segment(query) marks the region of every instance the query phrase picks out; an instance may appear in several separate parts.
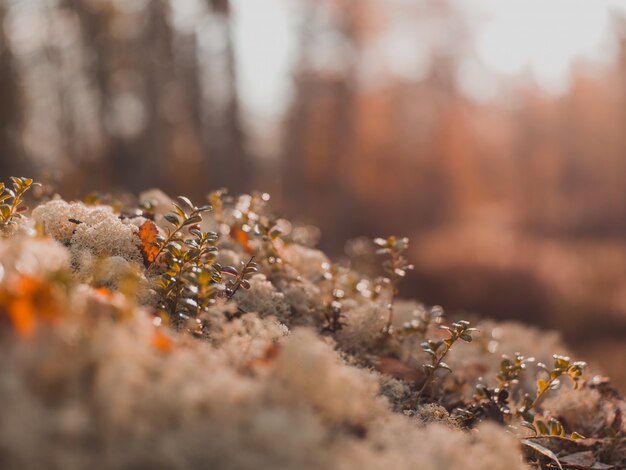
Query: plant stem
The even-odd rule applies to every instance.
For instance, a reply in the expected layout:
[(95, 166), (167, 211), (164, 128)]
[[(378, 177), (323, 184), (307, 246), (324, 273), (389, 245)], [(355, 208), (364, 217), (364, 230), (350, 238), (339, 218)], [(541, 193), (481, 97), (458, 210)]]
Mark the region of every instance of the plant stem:
[(451, 348), (453, 343), (445, 343), (444, 349), (433, 365), (434, 369), (428, 374), (424, 383), (418, 392), (416, 398), (419, 399), (426, 388), (432, 382), (435, 373), (439, 365), (443, 360)]
[(241, 285), (241, 283), (245, 275), (245, 271), (248, 266), (252, 263), (255, 257), (256, 256), (252, 256), (250, 259), (242, 269), (239, 275), (236, 280), (235, 287), (233, 290), (227, 297), (228, 300), (233, 299), (232, 298), (239, 289)]
[(555, 378), (550, 378), (546, 384), (545, 388), (543, 390), (539, 390), (536, 397), (535, 398), (528, 408), (531, 409), (535, 407), (535, 406), (543, 395), (549, 390), (554, 381), (558, 379), (558, 377), (553, 377)]

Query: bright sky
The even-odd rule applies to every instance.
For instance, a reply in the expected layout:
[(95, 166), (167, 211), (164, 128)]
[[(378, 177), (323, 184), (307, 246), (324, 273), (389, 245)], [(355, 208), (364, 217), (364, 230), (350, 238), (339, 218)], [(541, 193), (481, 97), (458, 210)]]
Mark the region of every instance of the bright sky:
[[(568, 84), (568, 73), (572, 64), (579, 58), (601, 63), (610, 61), (614, 57), (615, 47), (611, 40), (611, 11), (626, 13), (626, 0), (456, 0), (474, 19), (477, 58), (492, 75), (489, 81), (470, 64), (462, 69), (465, 88), (477, 96), (489, 97), (488, 88), (492, 90), (497, 76), (510, 80), (521, 75), (533, 78), (545, 91), (558, 92), (566, 91)], [(295, 25), (292, 8), (295, 3), (288, 0), (234, 0), (236, 23), (235, 35), (239, 49), (240, 85), (244, 100), (255, 116), (278, 117), (286, 104), (290, 90), (290, 66), (295, 50)], [(406, 50), (409, 55), (407, 61), (415, 60), (414, 48), (398, 46), (386, 54), (397, 59)]]
[(473, 4), (481, 9), (476, 45), (478, 56), (487, 67), (497, 73), (510, 76), (529, 72), (539, 85), (548, 91), (560, 92), (567, 88), (569, 67), (580, 57), (606, 63), (614, 57), (615, 50), (611, 34), (611, 11), (626, 13), (626, 0), (474, 0)]

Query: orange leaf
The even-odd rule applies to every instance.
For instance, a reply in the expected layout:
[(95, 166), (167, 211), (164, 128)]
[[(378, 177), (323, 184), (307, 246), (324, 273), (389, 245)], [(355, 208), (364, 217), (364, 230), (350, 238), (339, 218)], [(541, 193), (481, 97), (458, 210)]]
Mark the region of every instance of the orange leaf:
[(157, 245), (156, 247), (158, 231), (155, 223), (151, 220), (147, 220), (140, 226), (138, 234), (141, 242), (141, 249), (145, 265), (148, 266), (154, 262), (159, 252)]
[(248, 233), (235, 226), (232, 226), (230, 234), (232, 238), (238, 242), (243, 248), (247, 253), (252, 253), (253, 249), (250, 245), (250, 238)]
[(62, 312), (51, 283), (43, 279), (30, 276), (22, 276), (16, 280), (11, 291), (2, 296), (3, 309), (7, 312), (9, 319), (20, 336), (27, 338), (32, 336), (38, 321), (52, 323), (60, 317)]
[(100, 295), (107, 298), (110, 298), (112, 295), (113, 294), (111, 290), (105, 287), (98, 287), (100, 288), (95, 288), (94, 291)]
[(153, 335), (151, 341), (153, 347), (157, 350), (165, 353), (170, 352), (173, 348), (174, 344), (170, 337), (163, 333), (161, 330), (157, 329)]
[(9, 311), (9, 315), (15, 329), (22, 338), (30, 338), (34, 331), (36, 323), (35, 313), (33, 310), (32, 305), (26, 298), (21, 298), (13, 301), (10, 306)]

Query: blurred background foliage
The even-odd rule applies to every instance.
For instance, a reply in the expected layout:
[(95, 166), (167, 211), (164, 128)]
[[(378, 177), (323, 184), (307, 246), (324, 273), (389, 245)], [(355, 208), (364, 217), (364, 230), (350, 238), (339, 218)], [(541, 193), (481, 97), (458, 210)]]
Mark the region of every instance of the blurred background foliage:
[[(626, 18), (623, 8), (609, 9), (611, 2), (588, 2), (589, 11), (563, 1), (549, 7), (530, 2), (513, 20), (502, 11), (510, 7), (493, 1), (389, 0), (0, 0), (0, 178), (26, 174), (46, 183), (66, 197), (76, 198), (92, 190), (137, 192), (157, 186), (172, 195), (187, 194), (200, 201), (210, 189), (227, 187), (233, 194), (258, 189), (271, 192), (278, 210), (288, 217), (315, 224), (322, 229), (321, 246), (335, 256), (344, 254), (344, 241), (358, 236), (399, 235), (412, 238), (410, 260), (416, 267), (402, 288), (427, 303), (560, 329), (571, 346), (586, 357), (603, 359), (605, 368), (625, 384), (626, 328)], [(596, 48), (579, 55), (584, 39), (601, 32), (603, 36)]]

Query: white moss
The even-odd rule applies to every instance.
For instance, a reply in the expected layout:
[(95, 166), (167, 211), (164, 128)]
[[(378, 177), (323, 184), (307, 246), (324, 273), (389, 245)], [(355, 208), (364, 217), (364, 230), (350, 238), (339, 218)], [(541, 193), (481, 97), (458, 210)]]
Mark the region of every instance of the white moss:
[(65, 248), (54, 240), (47, 238), (13, 237), (6, 239), (0, 239), (0, 261), (2, 268), (3, 274), (8, 274), (8, 271), (16, 271), (22, 274), (46, 276), (53, 273), (65, 270), (69, 268), (69, 254)]
[(283, 293), (277, 291), (273, 284), (262, 274), (256, 274), (250, 278), (250, 289), (240, 289), (237, 293), (235, 299), (240, 308), (247, 312), (255, 312), (262, 316), (274, 316), (284, 323), (289, 322), (291, 315), (291, 307), (287, 302)]
[[(419, 334), (408, 340), (381, 341), (381, 332), (387, 320), (386, 299), (371, 300), (358, 294), (341, 299), (345, 328), (325, 337), (299, 324), (319, 329), (328, 286), (321, 281), (327, 256), (317, 250), (288, 244), (282, 253), (285, 265), (251, 277), (249, 290), (239, 289), (233, 301), (220, 300), (194, 321), (205, 321), (209, 331), (202, 340), (161, 327), (170, 347), (156, 347), (154, 314), (119, 292), (99, 292), (90, 286), (104, 286), (123, 291), (124, 279), (135, 276), (142, 302), (149, 303), (149, 287), (143, 274), (136, 230), (145, 218), (121, 221), (112, 209), (55, 200), (35, 208), (33, 218), (53, 239), (34, 239), (26, 231), (0, 242), (0, 257), (4, 278), (16, 272), (46, 275), (68, 269), (71, 260), (74, 275), (65, 304), (64, 321), (37, 329), (36, 336), (27, 342), (5, 331), (8, 322), (0, 322), (0, 404), (0, 466), (11, 468), (81, 468), (356, 469), (526, 469), (517, 441), (502, 427), (487, 423), (470, 432), (459, 431), (447, 410), (435, 403), (415, 408), (416, 379), (404, 380), (368, 370), (383, 353), (410, 370), (419, 370), (424, 359)], [(564, 352), (557, 336), (517, 325), (483, 322), (473, 344), (458, 343), (446, 358), (457, 377), (471, 384), (481, 376), (494, 376), (503, 352), (533, 355), (547, 363), (554, 352)], [(541, 407), (581, 432), (593, 433), (624, 411), (623, 402), (607, 403), (596, 390), (585, 389), (582, 393), (563, 390), (542, 402)], [(394, 327), (399, 328), (424, 308), (413, 301), (396, 301)], [(247, 256), (228, 239), (220, 249), (220, 262), (237, 266)], [(171, 208), (171, 199), (154, 191), (141, 197), (156, 200), (157, 224)], [(443, 334), (434, 324), (425, 337)], [(534, 377), (529, 374), (524, 388), (534, 387)], [(349, 287), (353, 272), (340, 281)]]
[[(596, 435), (612, 425), (617, 415), (626, 412), (626, 408), (623, 402), (619, 403), (604, 399), (598, 390), (584, 387), (581, 391), (570, 388), (562, 388), (552, 395), (547, 397), (542, 404), (542, 409), (546, 410), (552, 416), (558, 417), (570, 429), (586, 436)], [(626, 423), (624, 423), (624, 431), (626, 431)]]
[(343, 348), (356, 354), (366, 355), (375, 351), (380, 344), (381, 332), (386, 324), (388, 311), (384, 306), (374, 302), (368, 302), (360, 305), (356, 305), (354, 308), (345, 308), (344, 313), (347, 325), (335, 335), (338, 342)]
[(286, 403), (307, 403), (313, 406), (324, 419), (333, 423), (364, 423), (383, 410), (383, 406), (377, 398), (379, 387), (375, 376), (353, 367), (342, 365), (336, 353), (330, 346), (320, 341), (310, 330), (297, 329), (285, 342), (278, 358), (274, 375), (279, 380), (277, 389), (272, 388), (271, 394)]
[(297, 270), (300, 275), (310, 281), (318, 282), (323, 278), (324, 270), (323, 265), (329, 263), (328, 257), (321, 251), (296, 244), (290, 244), (285, 246), (281, 253), (284, 261)]
[(116, 215), (110, 207), (106, 206), (89, 207), (79, 202), (68, 203), (62, 200), (53, 200), (41, 205), (34, 209), (32, 215), (34, 220), (42, 225), (45, 232), (62, 243), (70, 245), (73, 253), (79, 253), (83, 250), (87, 250), (97, 257), (120, 256), (128, 260), (140, 262), (141, 256), (137, 234), (137, 227), (131, 224), (123, 222)]

